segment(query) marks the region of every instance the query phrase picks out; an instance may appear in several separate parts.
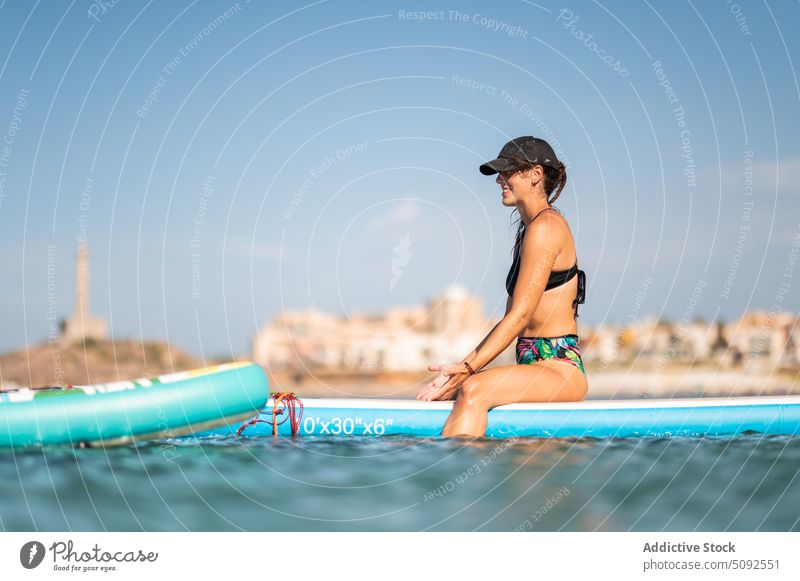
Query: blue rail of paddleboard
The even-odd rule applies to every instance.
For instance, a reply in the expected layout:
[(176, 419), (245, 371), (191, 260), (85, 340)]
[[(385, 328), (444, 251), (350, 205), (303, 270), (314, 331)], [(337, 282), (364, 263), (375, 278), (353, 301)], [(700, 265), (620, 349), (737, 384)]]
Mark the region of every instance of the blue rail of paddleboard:
[[(638, 407), (628, 408), (576, 406), (570, 409), (551, 409), (521, 410), (508, 405), (490, 411), (486, 436), (491, 437), (650, 437), (707, 435), (711, 436), (732, 435), (748, 431), (769, 434), (800, 435), (800, 397), (796, 403), (767, 403), (728, 405), (676, 405), (647, 407), (639, 401)], [(300, 436), (358, 436), (405, 435), (427, 437), (440, 435), (450, 410), (441, 408), (427, 409), (411, 406), (407, 409), (395, 405), (381, 409), (379, 399), (371, 407), (358, 406), (348, 407), (343, 402), (334, 407), (311, 405), (306, 407), (300, 426)], [(243, 437), (272, 436), (272, 426), (264, 422), (244, 428)], [(205, 434), (226, 435), (235, 434), (238, 425), (220, 428)], [(279, 436), (291, 435), (288, 421), (279, 426)], [(271, 414), (262, 413), (260, 419), (271, 420)]]
[(22, 390), (18, 393), (8, 393), (0, 397), (0, 448), (57, 445), (99, 444), (130, 441), (141, 438), (151, 439), (166, 438), (195, 431), (195, 427), (227, 422), (226, 418), (240, 418), (261, 408), (269, 397), (269, 383), (262, 369), (254, 363), (240, 362), (187, 372), (128, 382), (43, 391)]

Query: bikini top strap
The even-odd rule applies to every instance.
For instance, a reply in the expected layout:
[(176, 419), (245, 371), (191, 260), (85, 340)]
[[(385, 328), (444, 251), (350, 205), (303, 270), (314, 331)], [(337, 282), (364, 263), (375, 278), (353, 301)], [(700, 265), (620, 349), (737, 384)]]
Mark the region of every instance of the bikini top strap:
[(531, 221), (531, 223), (542, 213), (546, 211), (551, 210), (555, 211), (560, 214), (560, 213), (557, 208), (551, 207), (547, 207), (542, 210), (535, 215)]

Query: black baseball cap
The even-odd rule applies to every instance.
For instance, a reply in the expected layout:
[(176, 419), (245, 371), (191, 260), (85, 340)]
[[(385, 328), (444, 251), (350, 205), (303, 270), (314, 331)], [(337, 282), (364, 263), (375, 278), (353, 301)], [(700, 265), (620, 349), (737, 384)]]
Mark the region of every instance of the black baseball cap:
[(518, 165), (511, 158), (523, 159), (532, 164), (547, 166), (557, 169), (562, 165), (556, 156), (551, 146), (544, 140), (530, 136), (524, 136), (513, 139), (504, 145), (497, 158), (481, 165), (479, 169), (482, 174), (487, 175), (518, 169)]

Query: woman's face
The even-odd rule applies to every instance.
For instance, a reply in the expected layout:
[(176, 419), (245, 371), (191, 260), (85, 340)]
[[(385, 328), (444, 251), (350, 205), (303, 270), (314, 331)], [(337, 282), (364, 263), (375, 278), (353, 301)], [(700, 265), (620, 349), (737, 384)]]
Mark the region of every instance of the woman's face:
[(505, 206), (514, 207), (518, 201), (529, 195), (533, 189), (533, 185), (532, 181), (536, 181), (537, 176), (536, 171), (537, 165), (532, 169), (503, 172), (499, 172), (496, 179), (496, 183), (502, 187), (502, 204)]

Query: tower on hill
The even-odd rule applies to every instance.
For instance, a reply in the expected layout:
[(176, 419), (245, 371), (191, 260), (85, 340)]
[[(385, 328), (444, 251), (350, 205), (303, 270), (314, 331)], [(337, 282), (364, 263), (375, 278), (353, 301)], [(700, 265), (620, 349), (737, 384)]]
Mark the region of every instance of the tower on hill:
[(101, 318), (92, 318), (90, 310), (90, 285), (88, 243), (79, 241), (77, 252), (75, 284), (75, 305), (73, 315), (68, 319), (63, 321), (61, 325), (61, 339), (70, 342), (78, 342), (88, 339), (103, 340), (107, 339), (107, 325), (105, 320)]

